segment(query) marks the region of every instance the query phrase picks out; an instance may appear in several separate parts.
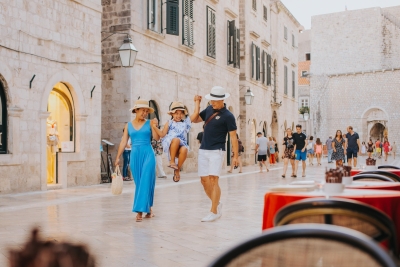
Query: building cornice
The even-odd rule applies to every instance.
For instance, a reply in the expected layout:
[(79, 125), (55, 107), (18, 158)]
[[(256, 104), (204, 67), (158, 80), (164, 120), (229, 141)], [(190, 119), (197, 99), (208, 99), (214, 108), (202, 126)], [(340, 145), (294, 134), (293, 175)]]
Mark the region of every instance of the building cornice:
[(238, 17), (238, 14), (234, 12), (234, 11), (227, 7), (225, 7), (225, 13), (227, 14), (234, 19)]
[(280, 0), (277, 0), (276, 3), (277, 9), (278, 7), (278, 12), (283, 11), (285, 12), (292, 21), (300, 30), (304, 30), (304, 28), (293, 15), (287, 8)]

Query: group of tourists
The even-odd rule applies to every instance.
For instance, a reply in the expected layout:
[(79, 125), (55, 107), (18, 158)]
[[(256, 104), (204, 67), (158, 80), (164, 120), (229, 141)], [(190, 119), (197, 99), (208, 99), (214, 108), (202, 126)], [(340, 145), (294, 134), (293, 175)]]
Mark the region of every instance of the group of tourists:
[(207, 196), (211, 201), (211, 207), (209, 213), (200, 221), (205, 222), (215, 221), (222, 216), (222, 203), (220, 202), (221, 190), (219, 186), (219, 178), (224, 158), (226, 134), (229, 134), (232, 144), (232, 158), (231, 165), (236, 168), (239, 163), (239, 144), (235, 117), (226, 107), (224, 100), (230, 96), (223, 87), (216, 86), (204, 97), (211, 102), (207, 108), (200, 112), (200, 104), (202, 97), (197, 95), (194, 97), (195, 107), (194, 112), (189, 116), (185, 105), (180, 102), (173, 102), (168, 113), (172, 117), (160, 130), (157, 119), (148, 120), (148, 115), (154, 112), (147, 100), (137, 100), (131, 111), (136, 115), (134, 119), (126, 124), (116, 158), (115, 165), (119, 166), (120, 157), (124, 152), (129, 140), (131, 140), (129, 162), (132, 175), (136, 186), (132, 211), (137, 213), (135, 221), (140, 222), (145, 218), (151, 218), (155, 216), (153, 210), (156, 170), (156, 157), (150, 141), (161, 142), (164, 153), (168, 154), (169, 163), (168, 167), (172, 168), (174, 172), (173, 180), (177, 183), (180, 179), (180, 170), (186, 159), (189, 147), (187, 137), (192, 124), (204, 122), (198, 158), (198, 174), (201, 178), (201, 182)]

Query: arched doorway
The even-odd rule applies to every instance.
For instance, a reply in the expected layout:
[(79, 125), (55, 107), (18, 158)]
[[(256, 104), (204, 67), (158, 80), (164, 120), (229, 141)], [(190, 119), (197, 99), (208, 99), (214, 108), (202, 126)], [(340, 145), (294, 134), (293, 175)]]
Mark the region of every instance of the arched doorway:
[(7, 153), (7, 101), (5, 91), (3, 85), (0, 80), (0, 154), (3, 154)]
[(55, 85), (50, 93), (48, 100), (47, 110), (50, 114), (46, 121), (47, 127), (46, 133), (47, 145), (47, 183), (51, 184), (58, 183), (57, 170), (56, 171), (57, 161), (57, 152), (75, 152), (74, 139), (74, 111), (73, 100), (69, 88), (63, 83), (60, 82)]
[(383, 124), (379, 123), (375, 123), (372, 127), (369, 133), (370, 138), (374, 141), (376, 141), (378, 139), (383, 140), (384, 136), (384, 133), (386, 128)]
[(273, 111), (271, 123), (271, 136), (276, 138), (278, 141), (278, 120), (276, 111)]

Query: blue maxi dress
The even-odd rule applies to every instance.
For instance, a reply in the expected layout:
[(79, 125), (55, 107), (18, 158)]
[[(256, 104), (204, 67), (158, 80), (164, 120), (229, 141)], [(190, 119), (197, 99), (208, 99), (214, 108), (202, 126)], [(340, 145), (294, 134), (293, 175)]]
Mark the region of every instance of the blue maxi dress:
[(150, 213), (150, 209), (153, 205), (156, 175), (156, 161), (154, 152), (151, 145), (151, 138), (152, 134), (151, 130), (150, 121), (147, 120), (142, 127), (138, 131), (134, 128), (131, 122), (128, 123), (128, 133), (131, 139), (131, 144), (130, 167), (134, 180), (136, 186), (132, 212), (139, 212)]

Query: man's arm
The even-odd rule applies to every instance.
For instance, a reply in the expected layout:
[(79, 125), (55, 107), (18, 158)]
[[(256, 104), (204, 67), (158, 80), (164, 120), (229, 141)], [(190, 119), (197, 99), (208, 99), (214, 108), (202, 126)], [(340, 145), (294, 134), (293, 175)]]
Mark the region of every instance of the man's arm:
[(233, 166), (238, 166), (238, 141), (237, 139), (236, 130), (232, 131), (230, 131), (229, 134), (231, 139), (233, 154), (233, 160), (232, 162)]
[(305, 150), (308, 145), (308, 140), (305, 140), (305, 145), (301, 151), (304, 152)]

